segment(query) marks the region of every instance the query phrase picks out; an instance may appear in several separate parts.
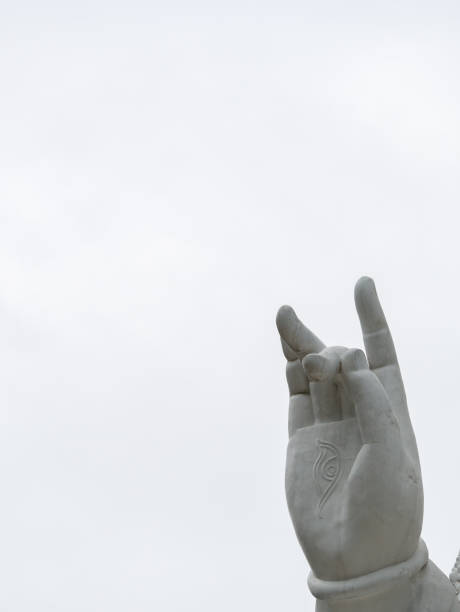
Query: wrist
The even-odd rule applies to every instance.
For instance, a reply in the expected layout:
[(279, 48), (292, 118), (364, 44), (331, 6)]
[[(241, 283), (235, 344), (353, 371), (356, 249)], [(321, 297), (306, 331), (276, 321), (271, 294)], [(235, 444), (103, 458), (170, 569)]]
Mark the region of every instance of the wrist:
[(416, 598), (417, 584), (428, 562), (428, 552), (424, 542), (421, 539), (414, 555), (404, 562), (375, 571), (368, 574), (341, 581), (325, 581), (317, 578), (312, 572), (309, 576), (308, 583), (311, 592), (317, 599), (317, 612), (389, 612), (409, 612), (412, 608), (412, 603)]
[(327, 581), (317, 578), (312, 571), (308, 579), (308, 584), (311, 592), (317, 599), (332, 602), (339, 602), (352, 599), (357, 600), (372, 597), (379, 594), (383, 595), (389, 591), (393, 591), (400, 585), (416, 576), (428, 562), (428, 551), (425, 542), (421, 539), (417, 549), (412, 557), (401, 563), (378, 570), (365, 575), (339, 581)]
[(311, 573), (308, 582), (311, 592), (317, 599), (316, 612), (455, 612), (460, 611), (460, 604), (456, 599), (455, 591), (448, 579), (428, 558), (428, 553), (425, 543), (421, 540), (415, 553), (410, 559), (402, 563), (362, 576), (343, 581), (322, 581)]

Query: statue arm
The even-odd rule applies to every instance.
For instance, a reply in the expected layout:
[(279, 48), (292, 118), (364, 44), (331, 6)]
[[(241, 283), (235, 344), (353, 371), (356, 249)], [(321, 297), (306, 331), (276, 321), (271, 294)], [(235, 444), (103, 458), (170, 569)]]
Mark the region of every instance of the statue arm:
[[(451, 612), (460, 612), (460, 602), (458, 599), (457, 594), (452, 584), (447, 577), (431, 560), (420, 577), (419, 586), (419, 590), (416, 594), (414, 606), (411, 610), (425, 612), (437, 611), (441, 612), (444, 610)], [(419, 607), (417, 609), (417, 603), (419, 603)]]
[(398, 583), (369, 594), (364, 598), (360, 597), (354, 598), (353, 597), (317, 600), (316, 612), (460, 612), (460, 602), (457, 598), (455, 590), (449, 580), (433, 562), (429, 561), (416, 576), (405, 578)]

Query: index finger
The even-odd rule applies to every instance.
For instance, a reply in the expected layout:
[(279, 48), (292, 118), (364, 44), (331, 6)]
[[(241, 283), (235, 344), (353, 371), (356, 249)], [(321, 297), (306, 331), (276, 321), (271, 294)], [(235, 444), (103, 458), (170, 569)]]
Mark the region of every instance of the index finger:
[(370, 368), (374, 369), (390, 365), (397, 365), (397, 357), (392, 337), (372, 279), (368, 277), (361, 277), (357, 282), (355, 288), (355, 302), (362, 330), (365, 347)]
[(285, 305), (280, 307), (277, 314), (276, 323), (281, 337), (297, 354), (301, 358), (310, 353), (316, 353), (321, 351), (325, 346), (320, 339), (303, 324), (297, 316), (293, 308)]

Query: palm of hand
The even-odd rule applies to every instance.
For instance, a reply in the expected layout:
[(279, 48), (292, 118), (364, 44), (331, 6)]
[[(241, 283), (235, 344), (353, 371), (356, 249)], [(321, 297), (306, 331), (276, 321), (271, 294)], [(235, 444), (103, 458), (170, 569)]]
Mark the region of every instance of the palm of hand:
[(356, 303), (362, 326), (369, 364), (361, 351), (334, 347), (326, 349), (319, 339), (304, 326), (289, 307), (280, 308), (277, 321), (287, 362), (287, 376), (290, 393), (289, 420), (290, 441), (288, 446), (286, 472), (286, 490), (289, 509), (299, 541), (315, 574), (322, 579), (339, 580), (361, 575), (408, 559), (415, 551), (419, 540), (423, 511), (423, 495), (416, 443), (408, 413), (402, 381), (391, 336), (371, 279), (361, 279), (356, 286)]

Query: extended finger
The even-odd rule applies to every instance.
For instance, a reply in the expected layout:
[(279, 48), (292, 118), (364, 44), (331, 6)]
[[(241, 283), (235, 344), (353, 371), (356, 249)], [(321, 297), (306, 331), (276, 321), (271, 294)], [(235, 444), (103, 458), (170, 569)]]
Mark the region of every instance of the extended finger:
[(286, 365), (286, 376), (290, 394), (289, 403), (288, 429), (290, 438), (299, 428), (306, 427), (314, 423), (314, 417), (311, 398), (309, 394), (309, 384), (301, 363), (298, 359), (294, 361), (288, 361)]
[(289, 437), (292, 437), (297, 430), (308, 426), (314, 424), (314, 418), (311, 399), (309, 393), (309, 383), (304, 370), (296, 352), (291, 348), (285, 340), (281, 337), (281, 341), (283, 352), (287, 360), (286, 367), (286, 377), (290, 394), (289, 403), (288, 428)]
[(372, 279), (368, 277), (362, 277), (357, 282), (355, 288), (355, 302), (361, 325), (363, 337), (370, 368), (374, 369), (393, 364), (397, 364), (397, 357), (392, 337)]
[(345, 385), (355, 406), (356, 415), (364, 444), (377, 442), (388, 443), (399, 431), (399, 424), (393, 412), (386, 392), (382, 384), (375, 374), (370, 370), (364, 353), (358, 349), (351, 349), (342, 356), (342, 374)]
[(320, 352), (325, 346), (320, 339), (303, 324), (298, 318), (292, 307), (288, 306), (282, 306), (277, 313), (276, 322), (281, 337), (298, 356), (302, 357), (309, 353), (315, 352)]

